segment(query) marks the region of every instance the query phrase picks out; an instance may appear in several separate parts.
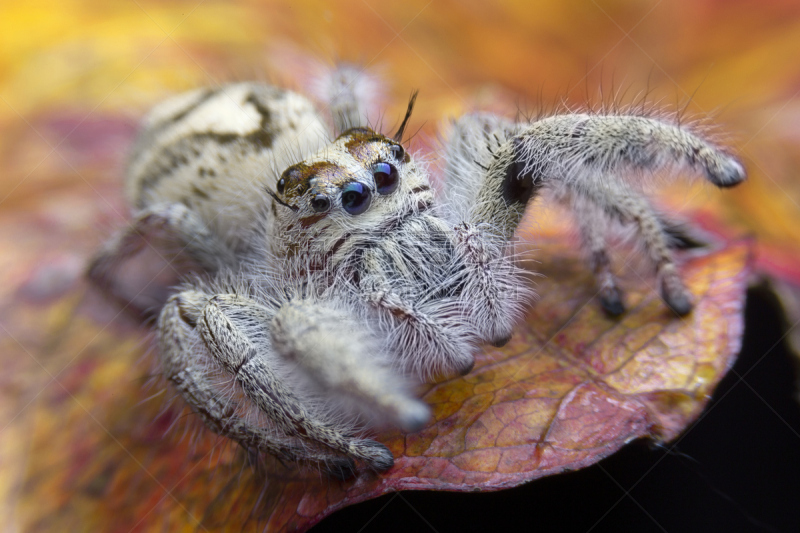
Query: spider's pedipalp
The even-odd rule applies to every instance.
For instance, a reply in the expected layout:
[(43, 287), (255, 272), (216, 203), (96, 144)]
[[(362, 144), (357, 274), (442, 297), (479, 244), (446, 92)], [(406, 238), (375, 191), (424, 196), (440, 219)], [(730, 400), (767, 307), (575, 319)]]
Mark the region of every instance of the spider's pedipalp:
[(284, 303), (269, 323), (274, 347), (283, 357), (300, 365), (322, 389), (332, 396), (340, 396), (354, 407), (379, 419), (387, 418), (408, 431), (413, 431), (423, 426), (431, 416), (429, 408), (410, 394), (403, 378), (394, 374), (389, 364), (380, 364), (382, 347), (367, 323), (335, 302), (327, 301), (294, 299)]

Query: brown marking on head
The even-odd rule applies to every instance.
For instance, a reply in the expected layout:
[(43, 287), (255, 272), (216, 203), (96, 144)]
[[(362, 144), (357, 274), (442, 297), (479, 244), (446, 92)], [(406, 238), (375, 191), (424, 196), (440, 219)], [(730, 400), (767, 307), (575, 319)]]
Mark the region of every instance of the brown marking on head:
[(345, 143), (345, 147), (348, 151), (356, 160), (365, 161), (374, 156), (376, 151), (374, 144), (384, 142), (387, 140), (384, 136), (369, 129), (363, 128), (353, 128), (343, 133), (339, 138), (346, 137), (350, 139)]
[(328, 215), (327, 211), (322, 213), (319, 213), (311, 216), (299, 219), (300, 226), (306, 229), (310, 227), (327, 216)]
[(330, 170), (338, 168), (335, 164), (325, 161), (308, 164), (302, 162), (288, 167), (282, 174), (277, 187), (279, 193), (285, 198), (292, 199), (300, 197), (310, 189), (311, 185), (310, 181), (317, 176)]
[(357, 160), (363, 162), (374, 160), (379, 152), (380, 147), (388, 146), (390, 147), (397, 146), (403, 154), (402, 158), (403, 162), (408, 162), (410, 159), (407, 153), (402, 148), (399, 143), (371, 130), (364, 128), (353, 128), (343, 133), (339, 138), (346, 137), (350, 139), (345, 143), (345, 147), (352, 156)]

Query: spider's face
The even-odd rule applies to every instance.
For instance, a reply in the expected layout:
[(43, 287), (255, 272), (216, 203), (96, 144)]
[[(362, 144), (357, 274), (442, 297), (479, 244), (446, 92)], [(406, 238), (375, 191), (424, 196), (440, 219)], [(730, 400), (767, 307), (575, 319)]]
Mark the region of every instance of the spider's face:
[(371, 130), (364, 128), (354, 128), (343, 133), (335, 141), (307, 160), (287, 168), (277, 182), (275, 199), (284, 206), (278, 208), (279, 218), (287, 231), (298, 230), (315, 238), (325, 236), (333, 238), (344, 232), (362, 231), (367, 232), (413, 213), (426, 210), (433, 203), (433, 193), (426, 174), (415, 163), (411, 157), (399, 143)]

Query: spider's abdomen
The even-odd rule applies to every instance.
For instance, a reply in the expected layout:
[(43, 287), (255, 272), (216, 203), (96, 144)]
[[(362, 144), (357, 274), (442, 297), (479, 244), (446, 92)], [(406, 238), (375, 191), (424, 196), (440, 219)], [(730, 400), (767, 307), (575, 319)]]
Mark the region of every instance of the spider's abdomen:
[(161, 204), (182, 203), (194, 212), (233, 248), (250, 236), (258, 213), (265, 207), (264, 186), (274, 188), (276, 180), (282, 170), (319, 149), (327, 139), (327, 128), (310, 102), (296, 93), (256, 83), (237, 83), (216, 90), (203, 89), (176, 96), (154, 109), (146, 119), (128, 165), (127, 192), (132, 205), (139, 209)]

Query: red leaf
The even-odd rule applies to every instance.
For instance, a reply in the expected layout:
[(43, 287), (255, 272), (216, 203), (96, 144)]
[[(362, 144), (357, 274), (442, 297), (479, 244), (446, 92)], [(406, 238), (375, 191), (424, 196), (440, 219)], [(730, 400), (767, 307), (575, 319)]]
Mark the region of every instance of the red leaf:
[[(336, 509), (392, 491), (430, 489), (460, 491), (495, 490), (510, 487), (547, 475), (584, 467), (607, 456), (635, 438), (647, 437), (663, 441), (675, 438), (701, 411), (715, 385), (732, 364), (741, 344), (743, 299), (749, 263), (749, 245), (741, 243), (688, 263), (684, 274), (698, 302), (694, 313), (682, 320), (669, 315), (658, 297), (646, 286), (628, 296), (636, 304), (620, 322), (605, 318), (591, 299), (591, 291), (580, 274), (571, 282), (548, 285), (541, 301), (515, 333), (514, 341), (503, 349), (491, 349), (479, 357), (474, 371), (469, 376), (433, 386), (423, 397), (433, 406), (435, 422), (416, 434), (383, 433), (379, 437), (396, 455), (395, 467), (382, 475), (362, 471), (357, 479), (346, 482), (321, 482), (316, 474), (284, 480), (284, 489), (275, 501), (269, 521), (270, 529), (305, 529)], [(544, 249), (557, 260), (544, 262), (542, 270), (549, 275), (582, 269), (579, 262), (565, 260), (571, 255), (564, 245), (552, 244)]]
[[(750, 259), (749, 243), (737, 243), (686, 263), (683, 275), (696, 299), (696, 309), (682, 320), (671, 316), (651, 287), (628, 271), (623, 280), (630, 309), (619, 321), (606, 318), (594, 301), (590, 274), (565, 237), (539, 227), (538, 270), (548, 276), (538, 284), (542, 297), (504, 349), (487, 349), (468, 376), (428, 387), (423, 396), (433, 407), (435, 420), (420, 432), (410, 434), (388, 431), (376, 436), (395, 453), (396, 466), (382, 475), (364, 471), (346, 483), (329, 479), (315, 471), (300, 471), (267, 458), (258, 472), (245, 465), (233, 445), (197, 425), (193, 415), (185, 418), (173, 407), (164, 411), (163, 395), (147, 402), (141, 384), (142, 329), (119, 324), (110, 330), (107, 325), (114, 313), (94, 295), (86, 299), (81, 285), (52, 285), (42, 271), (54, 268), (51, 263), (27, 269), (15, 306), (3, 308), (2, 322), (15, 338), (7, 338), (7, 361), (16, 367), (13, 376), (37, 376), (8, 408), (29, 410), (17, 421), (36, 420), (31, 426), (11, 425), (6, 442), (29, 442), (26, 463), (10, 460), (21, 455), (14, 447), (4, 463), (23, 482), (17, 508), (31, 528), (72, 525), (85, 530), (123, 531), (202, 524), (204, 528), (304, 530), (339, 508), (395, 490), (497, 490), (595, 462), (641, 436), (669, 441), (698, 416), (717, 382), (734, 361), (742, 331), (742, 306)], [(171, 427), (185, 428), (187, 419), (197, 432), (193, 439), (162, 438)], [(30, 242), (31, 234), (18, 232), (19, 242)], [(42, 235), (34, 224), (21, 224), (38, 235)], [(52, 231), (44, 240), (66, 237)], [(41, 252), (20, 256), (34, 260)], [(17, 465), (25, 463), (24, 477)]]

